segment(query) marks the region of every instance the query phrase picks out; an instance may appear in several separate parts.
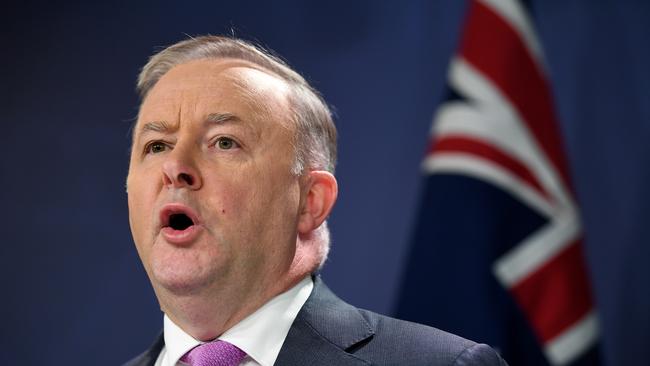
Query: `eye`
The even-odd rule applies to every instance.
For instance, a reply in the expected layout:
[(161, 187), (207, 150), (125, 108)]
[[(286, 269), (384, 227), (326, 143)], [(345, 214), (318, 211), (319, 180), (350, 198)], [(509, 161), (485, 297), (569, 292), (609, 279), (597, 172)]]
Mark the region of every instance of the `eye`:
[(217, 147), (222, 150), (228, 150), (237, 147), (239, 147), (238, 143), (236, 142), (232, 139), (228, 137), (221, 137), (217, 140), (216, 145)]
[(164, 143), (160, 141), (155, 141), (146, 145), (145, 149), (145, 153), (149, 153), (154, 154), (160, 153), (166, 150), (168, 146)]

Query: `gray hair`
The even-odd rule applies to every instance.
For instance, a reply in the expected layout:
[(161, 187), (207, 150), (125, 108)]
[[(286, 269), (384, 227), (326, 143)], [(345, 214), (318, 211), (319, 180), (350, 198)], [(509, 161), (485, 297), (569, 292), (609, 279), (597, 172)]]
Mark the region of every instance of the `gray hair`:
[[(300, 74), (293, 70), (282, 60), (263, 48), (240, 39), (229, 37), (207, 35), (191, 38), (172, 45), (153, 55), (142, 69), (138, 77), (137, 90), (143, 101), (161, 77), (174, 67), (192, 61), (206, 59), (221, 59), (228, 58), (246, 61), (256, 65), (278, 77), (288, 85), (291, 111), (296, 128), (296, 134), (294, 138), (295, 162), (291, 171), (298, 176), (306, 170), (319, 169), (334, 173), (337, 154), (337, 133), (330, 110), (322, 97)], [(319, 253), (322, 267), (329, 251), (329, 232), (326, 221), (315, 231), (315, 237), (320, 243)]]

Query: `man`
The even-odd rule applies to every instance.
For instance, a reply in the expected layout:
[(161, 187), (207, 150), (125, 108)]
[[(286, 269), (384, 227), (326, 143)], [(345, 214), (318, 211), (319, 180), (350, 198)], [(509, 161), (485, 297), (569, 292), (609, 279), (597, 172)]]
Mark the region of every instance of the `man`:
[[(127, 184), (131, 231), (139, 254), (164, 313), (164, 332), (152, 347), (127, 365), (371, 365), (505, 365), (492, 349), (431, 328), (392, 319), (353, 307), (341, 301), (314, 275), (327, 256), (330, 237), (325, 223), (337, 197), (337, 183), (333, 174), (336, 157), (336, 131), (326, 104), (302, 77), (278, 59), (241, 40), (206, 35), (181, 42), (153, 56), (141, 72), (137, 85), (142, 101), (135, 129)], [(211, 357), (230, 363), (209, 363)]]

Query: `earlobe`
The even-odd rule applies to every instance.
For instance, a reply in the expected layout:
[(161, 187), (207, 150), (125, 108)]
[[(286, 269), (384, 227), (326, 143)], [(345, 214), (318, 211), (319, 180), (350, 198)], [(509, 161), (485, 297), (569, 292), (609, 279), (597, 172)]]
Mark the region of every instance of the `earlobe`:
[(319, 227), (328, 217), (333, 207), (338, 195), (338, 187), (336, 179), (333, 174), (326, 171), (310, 171), (306, 180), (306, 195), (302, 210), (298, 224), (298, 232), (301, 234), (307, 234)]

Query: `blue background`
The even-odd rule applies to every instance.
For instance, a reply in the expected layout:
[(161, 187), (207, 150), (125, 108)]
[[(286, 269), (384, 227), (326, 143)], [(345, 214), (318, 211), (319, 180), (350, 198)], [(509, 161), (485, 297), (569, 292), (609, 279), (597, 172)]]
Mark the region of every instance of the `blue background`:
[[(1, 156), (0, 222), (4, 223), (0, 238), (0, 283), (2, 287), (0, 341), (0, 358), (6, 364), (117, 365), (146, 348), (162, 326), (162, 316), (130, 238), (124, 185), (128, 161), (129, 127), (137, 112), (138, 101), (133, 89), (137, 72), (153, 51), (185, 38), (184, 34), (229, 33), (258, 41), (278, 52), (319, 89), (336, 110), (340, 139), (339, 179), (340, 197), (331, 219), (333, 248), (322, 277), (343, 298), (359, 306), (388, 314), (394, 310), (418, 201), (420, 185), (419, 165), (427, 144), (432, 114), (442, 95), (448, 60), (455, 48), (465, 7), (465, 1), (335, 1), (312, 3), (284, 0), (227, 2), (24, 2), (5, 5), (0, 18), (2, 49), (0, 58)], [(650, 181), (650, 5), (644, 1), (535, 1), (530, 2), (538, 33), (542, 43), (584, 221), (587, 257), (602, 320), (604, 355), (608, 365), (647, 363), (650, 358), (650, 213), (649, 189)], [(423, 279), (422, 286), (432, 286), (445, 279)]]

